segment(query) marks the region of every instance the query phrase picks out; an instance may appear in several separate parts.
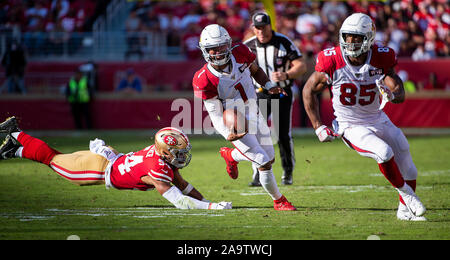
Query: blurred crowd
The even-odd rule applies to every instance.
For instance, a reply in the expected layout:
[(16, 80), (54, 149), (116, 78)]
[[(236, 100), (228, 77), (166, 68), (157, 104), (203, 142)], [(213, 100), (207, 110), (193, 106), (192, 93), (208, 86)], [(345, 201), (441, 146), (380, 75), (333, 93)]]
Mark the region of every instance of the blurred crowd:
[[(277, 16), (276, 26), (278, 31), (288, 36), (295, 41), (303, 53), (313, 55), (325, 48), (335, 45), (338, 41), (338, 32), (341, 24), (348, 15), (355, 12), (361, 12), (366, 13), (374, 19), (377, 29), (376, 41), (380, 44), (389, 46), (395, 50), (400, 57), (411, 57), (417, 60), (421, 60), (449, 56), (450, 36), (449, 32), (450, 18), (450, 8), (447, 0), (409, 0), (377, 2), (352, 0), (354, 1), (275, 1), (275, 8)], [(126, 29), (129, 33), (142, 31), (163, 32), (167, 33), (167, 46), (180, 46), (188, 58), (200, 58), (200, 53), (197, 48), (199, 35), (203, 27), (212, 23), (217, 23), (225, 27), (229, 32), (234, 41), (241, 41), (251, 35), (250, 24), (250, 17), (255, 11), (265, 9), (261, 1), (255, 2), (239, 0), (228, 1), (200, 0), (198, 1), (138, 1), (132, 10), (126, 24)]]
[[(92, 0), (8, 0), (4, 1), (0, 1), (0, 32), (10, 32), (14, 38), (21, 34), (23, 35), (23, 43), (30, 54), (44, 50), (59, 50), (63, 43), (73, 40), (71, 35), (77, 32), (90, 31), (95, 20), (105, 10), (109, 0), (102, 0), (98, 1)], [(47, 33), (48, 37), (43, 34)]]
[[(449, 56), (450, 35), (449, 31), (450, 19), (450, 7), (447, 0), (356, 1), (357, 0), (346, 1), (275, 1), (276, 20), (277, 31), (287, 35), (297, 43), (301, 51), (306, 54), (315, 54), (321, 50), (337, 43), (338, 31), (343, 20), (350, 14), (356, 12), (367, 13), (375, 20), (377, 28), (376, 42), (394, 48), (400, 57), (411, 57), (418, 60)], [(201, 57), (197, 47), (199, 35), (203, 27), (212, 23), (217, 23), (225, 27), (235, 41), (241, 41), (250, 36), (250, 17), (255, 11), (265, 9), (261, 1), (227, 0), (161, 1), (140, 0), (135, 2), (125, 25), (128, 36), (128, 43), (139, 53), (144, 40), (133, 35), (134, 32), (161, 32), (167, 34), (167, 46), (182, 51), (189, 58), (195, 59)], [(76, 32), (90, 31), (94, 20), (104, 12), (110, 0), (7, 0), (0, 2), (0, 32), (8, 31), (25, 33), (23, 40), (29, 52), (38, 51), (45, 45), (57, 45), (64, 41), (70, 40), (70, 34)], [(49, 38), (43, 37), (41, 33), (49, 33)]]
[[(305, 57), (309, 69), (307, 76), (314, 68), (314, 57), (320, 51), (338, 44), (338, 33), (343, 20), (352, 13), (362, 12), (371, 16), (375, 22), (377, 30), (376, 43), (394, 48), (400, 58), (405, 57), (415, 60), (424, 60), (450, 56), (450, 8), (448, 0), (424, 0), (370, 1), (359, 0), (341, 1), (285, 1), (274, 1), (275, 22), (276, 30), (286, 35), (295, 42)], [(135, 0), (126, 0), (133, 5), (124, 25), (128, 47), (126, 55), (135, 53), (144, 56), (147, 38), (141, 33), (150, 32), (164, 35), (168, 51), (176, 55), (185, 55), (186, 59), (202, 59), (201, 51), (197, 48), (201, 31), (207, 24), (218, 23), (227, 29), (234, 42), (241, 42), (252, 36), (251, 15), (255, 12), (264, 9), (263, 1), (227, 0), (165, 1)], [(97, 17), (105, 13), (106, 7), (112, 0), (2, 0), (0, 4), (0, 33), (10, 33), (15, 40), (21, 37), (22, 42), (13, 43), (6, 50), (2, 63), (8, 73), (3, 89), (23, 89), (23, 71), (27, 59), (19, 59), (24, 51), (29, 54), (62, 54), (62, 47), (69, 41), (72, 47), (80, 44), (80, 37), (72, 37), (78, 32), (87, 32), (92, 30), (92, 25)], [(417, 83), (416, 89), (432, 89), (437, 87), (430, 86)], [(442, 88), (450, 89), (450, 83), (445, 81)], [(435, 82), (435, 75), (430, 75), (429, 82)], [(14, 43), (18, 46), (13, 49)]]

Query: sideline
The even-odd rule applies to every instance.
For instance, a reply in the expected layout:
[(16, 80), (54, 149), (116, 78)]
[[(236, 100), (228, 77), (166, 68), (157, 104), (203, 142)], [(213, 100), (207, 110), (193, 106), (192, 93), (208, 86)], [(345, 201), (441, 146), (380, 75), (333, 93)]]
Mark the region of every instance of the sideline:
[[(45, 136), (48, 137), (87, 137), (110, 136), (136, 136), (145, 137), (153, 135), (157, 132), (158, 129), (129, 129), (107, 130), (84, 130), (80, 131), (74, 130), (31, 130), (26, 132), (34, 136), (39, 137)], [(450, 135), (450, 128), (400, 128), (406, 136), (431, 136)], [(315, 136), (313, 128), (295, 128), (291, 130), (294, 137), (304, 137)], [(191, 137), (213, 138), (220, 137), (220, 135), (192, 134), (188, 135)]]

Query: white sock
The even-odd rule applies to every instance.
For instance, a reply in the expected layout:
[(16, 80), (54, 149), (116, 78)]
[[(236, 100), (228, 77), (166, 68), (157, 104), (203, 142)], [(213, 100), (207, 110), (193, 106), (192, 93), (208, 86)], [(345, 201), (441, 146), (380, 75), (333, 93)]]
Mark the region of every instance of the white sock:
[(243, 161), (248, 161), (248, 160), (241, 152), (236, 149), (233, 149), (231, 153), (231, 155), (234, 160), (238, 162)]
[(18, 158), (22, 158), (22, 156), (23, 146), (19, 147), (15, 153), (15, 157)]
[(273, 174), (272, 170), (260, 171), (262, 170), (259, 171), (260, 177), (260, 182), (263, 187), (266, 191), (271, 196), (273, 200), (277, 200), (281, 198), (283, 196), (282, 195), (279, 191), (275, 178)]
[(257, 174), (260, 172), (258, 171), (259, 165), (255, 163), (252, 163), (252, 167), (253, 173), (252, 178), (255, 179)]
[(12, 135), (11, 136), (17, 140), (18, 140), (18, 137), (21, 132), (14, 132), (10, 134)]

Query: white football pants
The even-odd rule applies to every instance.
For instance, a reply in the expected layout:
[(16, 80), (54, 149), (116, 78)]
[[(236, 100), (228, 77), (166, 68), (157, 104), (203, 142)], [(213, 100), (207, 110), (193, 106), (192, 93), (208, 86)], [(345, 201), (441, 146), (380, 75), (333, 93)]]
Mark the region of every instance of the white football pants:
[(258, 168), (273, 160), (275, 158), (273, 144), (270, 130), (266, 122), (261, 113), (258, 114), (258, 120), (249, 120), (249, 133), (242, 138), (231, 143), (241, 152), (240, 153), (244, 156), (246, 160), (250, 161), (258, 166)]
[(417, 176), (417, 170), (412, 160), (409, 148), (409, 144), (402, 131), (389, 120), (371, 125), (350, 125), (343, 130), (342, 139), (347, 146), (353, 149), (361, 155), (367, 157), (375, 159), (379, 164), (390, 160), (393, 156), (402, 175), (405, 180), (416, 180)]

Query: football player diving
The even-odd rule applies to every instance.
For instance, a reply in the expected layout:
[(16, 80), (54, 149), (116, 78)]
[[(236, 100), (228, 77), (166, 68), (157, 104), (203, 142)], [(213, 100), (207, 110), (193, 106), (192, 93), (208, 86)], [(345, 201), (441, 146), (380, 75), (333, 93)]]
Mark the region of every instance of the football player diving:
[(155, 143), (139, 151), (126, 154), (119, 153), (110, 146), (106, 146), (104, 140), (98, 139), (89, 142), (89, 150), (63, 154), (52, 148), (42, 140), (33, 137), (20, 130), (15, 117), (10, 117), (0, 124), (0, 132), (8, 133), (0, 149), (0, 160), (18, 157), (32, 160), (47, 165), (58, 174), (73, 183), (81, 186), (105, 184), (106, 188), (127, 189), (134, 189), (143, 191), (155, 189), (166, 199), (177, 208), (182, 209), (232, 209), (232, 202), (212, 203), (206, 200), (198, 190), (180, 176), (179, 169), (186, 167), (191, 159), (191, 145), (187, 136), (179, 129), (168, 127), (159, 130), (155, 136)]
[[(396, 217), (401, 220), (418, 221), (426, 220), (423, 216), (426, 210), (424, 206), (415, 193), (416, 186), (417, 170), (412, 160), (407, 139), (399, 128), (394, 125), (382, 109), (386, 102), (401, 103), (406, 99), (402, 81), (395, 72), (394, 68), (397, 63), (395, 52), (389, 47), (375, 45), (375, 26), (370, 16), (360, 13), (355, 13), (345, 19), (340, 29), (339, 36), (339, 46), (323, 50), (318, 56), (315, 71), (310, 77), (305, 85), (303, 92), (304, 105), (316, 134), (321, 142), (329, 142), (339, 136), (347, 146), (363, 156), (374, 159), (377, 163), (381, 172), (399, 193), (399, 204)], [(333, 129), (322, 124), (318, 107), (318, 100), (316, 95), (328, 88), (332, 91), (332, 105), (336, 118), (333, 122)]]

